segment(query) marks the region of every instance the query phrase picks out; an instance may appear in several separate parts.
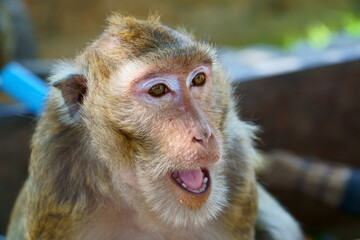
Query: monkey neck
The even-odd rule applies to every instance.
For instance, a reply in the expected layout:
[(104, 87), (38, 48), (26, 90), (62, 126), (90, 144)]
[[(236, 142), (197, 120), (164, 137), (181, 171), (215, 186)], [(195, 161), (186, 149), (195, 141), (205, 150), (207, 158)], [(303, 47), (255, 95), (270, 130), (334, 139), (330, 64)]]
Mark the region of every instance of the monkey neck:
[(139, 215), (137, 211), (134, 207), (127, 205), (124, 201), (120, 209), (110, 203), (105, 206), (100, 206), (97, 210), (93, 212), (86, 224), (83, 226), (79, 232), (80, 239), (92, 240), (101, 239), (174, 239), (174, 237), (177, 239), (222, 239), (225, 233), (221, 230), (221, 226), (217, 221), (212, 221), (200, 228), (189, 227), (185, 228), (177, 228), (164, 224), (159, 224), (159, 223), (156, 217)]

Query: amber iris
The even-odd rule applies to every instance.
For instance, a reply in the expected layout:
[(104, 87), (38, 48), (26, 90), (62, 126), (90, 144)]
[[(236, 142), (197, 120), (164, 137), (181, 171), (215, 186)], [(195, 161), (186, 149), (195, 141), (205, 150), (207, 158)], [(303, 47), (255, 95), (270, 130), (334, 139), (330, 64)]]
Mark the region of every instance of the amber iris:
[(204, 84), (206, 80), (205, 74), (203, 73), (199, 73), (193, 78), (192, 82), (194, 86), (200, 86)]
[(165, 94), (167, 88), (165, 84), (157, 84), (153, 86), (152, 86), (149, 91), (148, 93), (152, 96), (157, 97), (159, 97)]

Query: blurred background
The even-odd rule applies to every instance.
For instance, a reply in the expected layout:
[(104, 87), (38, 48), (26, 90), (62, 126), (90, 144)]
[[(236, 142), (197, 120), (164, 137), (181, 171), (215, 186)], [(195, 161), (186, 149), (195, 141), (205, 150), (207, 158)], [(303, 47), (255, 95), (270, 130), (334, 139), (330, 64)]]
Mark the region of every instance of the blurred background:
[[(36, 120), (35, 116), (40, 110), (37, 98), (30, 99), (21, 92), (21, 88), (34, 87), (37, 96), (44, 96), (46, 89), (44, 82), (55, 59), (72, 58), (104, 29), (106, 17), (114, 11), (145, 18), (151, 13), (159, 13), (163, 23), (173, 27), (182, 26), (193, 31), (199, 38), (209, 40), (219, 46), (223, 63), (229, 73), (239, 100), (239, 112), (243, 119), (254, 122), (262, 127), (258, 145), (268, 159), (269, 169), (262, 174), (260, 180), (300, 222), (311, 239), (360, 239), (360, 186), (358, 174), (360, 163), (360, 2), (356, 0), (202, 0), (125, 0), (121, 1), (111, 0), (0, 0), (0, 220), (0, 234), (5, 234), (9, 215), (16, 196), (27, 174), (27, 166), (29, 155), (29, 142)], [(275, 149), (290, 151), (286, 154), (272, 154)], [(299, 187), (299, 180), (303, 186)]]

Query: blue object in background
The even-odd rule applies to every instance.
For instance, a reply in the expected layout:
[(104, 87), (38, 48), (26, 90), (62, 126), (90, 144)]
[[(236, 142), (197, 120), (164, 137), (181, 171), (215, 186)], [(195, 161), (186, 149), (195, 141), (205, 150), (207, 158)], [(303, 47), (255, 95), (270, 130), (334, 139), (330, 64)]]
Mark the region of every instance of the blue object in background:
[(48, 90), (48, 85), (35, 75), (25, 68), (16, 62), (12, 62), (5, 66), (1, 73), (0, 82), (1, 90), (11, 97), (24, 104), (28, 108), (30, 112), (37, 115), (43, 110), (44, 104)]
[(346, 212), (359, 215), (360, 213), (360, 170), (355, 168), (351, 170), (351, 174), (347, 182), (345, 190), (340, 207)]

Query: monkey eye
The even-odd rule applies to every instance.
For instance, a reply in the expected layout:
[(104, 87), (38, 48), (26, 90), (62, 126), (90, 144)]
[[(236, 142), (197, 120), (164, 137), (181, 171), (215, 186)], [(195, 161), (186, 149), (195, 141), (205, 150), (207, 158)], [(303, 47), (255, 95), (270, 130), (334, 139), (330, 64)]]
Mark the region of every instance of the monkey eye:
[(157, 84), (151, 87), (148, 92), (151, 96), (156, 97), (160, 97), (164, 95), (168, 90), (167, 86), (165, 84), (159, 83), (161, 84)]
[(201, 86), (205, 83), (206, 79), (206, 78), (204, 73), (198, 73), (192, 80), (193, 87), (194, 86)]

